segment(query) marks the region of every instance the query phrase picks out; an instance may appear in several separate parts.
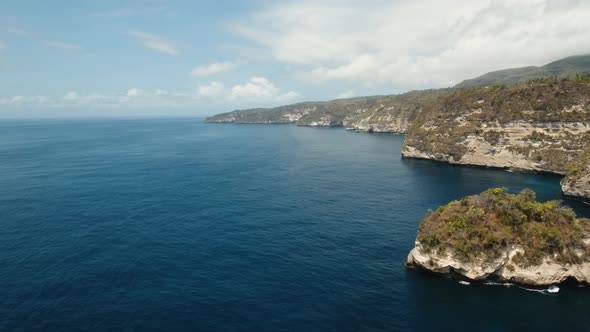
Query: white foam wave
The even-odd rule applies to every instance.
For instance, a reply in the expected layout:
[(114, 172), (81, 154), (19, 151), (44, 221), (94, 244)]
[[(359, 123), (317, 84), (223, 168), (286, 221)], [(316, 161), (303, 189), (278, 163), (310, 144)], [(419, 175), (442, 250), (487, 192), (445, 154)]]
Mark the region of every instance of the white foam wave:
[(545, 289), (536, 289), (523, 287), (519, 286), (519, 288), (532, 292), (537, 292), (543, 294), (555, 294), (559, 292), (559, 287), (557, 286), (550, 286), (549, 288)]
[(511, 283), (502, 283), (494, 282), (488, 281), (490, 282), (485, 282), (484, 285), (497, 286), (503, 286), (510, 287), (514, 285)]

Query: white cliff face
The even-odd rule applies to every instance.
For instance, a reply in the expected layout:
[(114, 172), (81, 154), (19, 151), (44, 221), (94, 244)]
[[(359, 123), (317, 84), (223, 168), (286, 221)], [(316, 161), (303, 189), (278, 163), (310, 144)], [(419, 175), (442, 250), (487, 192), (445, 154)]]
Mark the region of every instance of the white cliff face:
[[(479, 134), (470, 134), (463, 137), (458, 142), (445, 143), (443, 138), (428, 145), (428, 149), (418, 146), (414, 146), (411, 141), (407, 141), (402, 150), (402, 155), (409, 158), (432, 159), (458, 164), (505, 168), (513, 168), (534, 171), (546, 171), (565, 175), (568, 163), (574, 160), (581, 151), (583, 147), (576, 141), (590, 131), (590, 124), (581, 122), (564, 123), (554, 122), (547, 123), (537, 122), (514, 121), (505, 124), (493, 123), (480, 123)], [(437, 144), (456, 144), (464, 149), (464, 154), (458, 158), (449, 154), (433, 152), (437, 150)], [(436, 132), (438, 128), (435, 124), (429, 124), (427, 131)], [(544, 154), (549, 156), (556, 155), (555, 160), (543, 158)], [(454, 119), (458, 127), (461, 127), (462, 119)]]
[(300, 121), (296, 124), (300, 126), (319, 127), (328, 127), (341, 126), (342, 122), (339, 121), (333, 117), (329, 115), (325, 115), (320, 117), (315, 120), (309, 120), (304, 122)]
[(374, 109), (360, 109), (344, 119), (343, 125), (347, 130), (351, 130), (390, 133), (406, 133), (411, 123), (408, 118), (408, 114), (393, 106), (385, 107), (384, 105), (380, 105)]
[(523, 251), (521, 247), (513, 246), (506, 250), (495, 260), (491, 262), (478, 261), (471, 263), (465, 263), (453, 258), (452, 254), (448, 252), (441, 255), (433, 252), (426, 253), (422, 248), (418, 241), (408, 256), (407, 266), (421, 268), (435, 273), (444, 274), (454, 273), (471, 280), (479, 280), (496, 279), (502, 281), (527, 285), (540, 286), (558, 284), (571, 277), (581, 283), (590, 283), (590, 263), (570, 264), (562, 264), (557, 262), (550, 257), (545, 258), (540, 265), (525, 267), (521, 267), (513, 261), (516, 254)]
[(316, 107), (306, 107), (304, 108), (297, 108), (293, 109), (293, 111), (285, 113), (282, 116), (283, 119), (291, 123), (295, 123), (301, 119), (304, 116), (316, 110)]

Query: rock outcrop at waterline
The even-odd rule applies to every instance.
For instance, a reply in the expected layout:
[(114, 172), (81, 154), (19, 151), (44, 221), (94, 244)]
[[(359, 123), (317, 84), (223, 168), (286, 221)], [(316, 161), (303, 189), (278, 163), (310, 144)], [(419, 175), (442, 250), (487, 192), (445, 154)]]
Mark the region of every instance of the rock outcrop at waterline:
[(566, 176), (561, 180), (561, 186), (563, 194), (569, 197), (578, 198), (590, 201), (590, 147), (587, 147), (571, 165)]
[(495, 280), (535, 286), (558, 284), (568, 279), (573, 279), (581, 283), (590, 283), (590, 220), (577, 218), (572, 210), (555, 202), (538, 203), (533, 192), (527, 189), (517, 195), (509, 194), (502, 189), (497, 188), (488, 190), (478, 195), (470, 196), (441, 207), (427, 216), (420, 224), (415, 246), (408, 255), (407, 266), (423, 269), (436, 273), (453, 275), (472, 280)]

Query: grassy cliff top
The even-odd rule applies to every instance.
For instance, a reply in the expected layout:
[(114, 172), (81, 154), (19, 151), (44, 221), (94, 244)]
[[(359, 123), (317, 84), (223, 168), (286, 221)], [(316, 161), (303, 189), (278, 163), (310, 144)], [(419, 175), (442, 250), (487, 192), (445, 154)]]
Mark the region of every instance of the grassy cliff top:
[(426, 252), (436, 252), (441, 254), (447, 251), (452, 253), (454, 258), (464, 262), (469, 262), (482, 259), (490, 261), (500, 257), (501, 253), (515, 245), (521, 246), (525, 252), (516, 256), (513, 261), (522, 266), (539, 265), (545, 257), (551, 257), (561, 263), (578, 263), (590, 260), (590, 250), (584, 243), (584, 239), (590, 237), (590, 220), (577, 218), (572, 209), (560, 205), (559, 201), (538, 202), (533, 191), (526, 189), (517, 195), (506, 193), (501, 187), (485, 191), (478, 195), (469, 196), (440, 207), (435, 211), (431, 211), (419, 226), (417, 239)]
[[(488, 87), (469, 88), (452, 90), (440, 97), (433, 103), (427, 104), (412, 123), (406, 139), (406, 145), (434, 154), (447, 155), (451, 156), (456, 160), (460, 160), (469, 148), (463, 144), (466, 137), (473, 135), (480, 135), (493, 146), (505, 135), (499, 130), (507, 124), (515, 122), (556, 124), (563, 123), (572, 123), (578, 126), (590, 121), (590, 75), (580, 75), (574, 78), (563, 79), (549, 78), (533, 80), (510, 86), (497, 85)], [(552, 148), (537, 151), (527, 146), (514, 146), (522, 155), (542, 163), (546, 169), (566, 173), (569, 167), (570, 157), (583, 149), (590, 141), (590, 135), (574, 135), (564, 131), (554, 145), (545, 145)], [(552, 138), (536, 133), (528, 140), (539, 141), (545, 139), (549, 142)], [(497, 128), (493, 130), (484, 129), (488, 125)]]
[(428, 109), (431, 116), (448, 118), (449, 115), (462, 115), (469, 113), (468, 120), (487, 121), (498, 121), (502, 123), (519, 120), (529, 120), (545, 122), (578, 121), (585, 121), (590, 120), (590, 75), (579, 75), (573, 78), (543, 78), (531, 80), (510, 86), (496, 84), (491, 86), (459, 89), (452, 90), (434, 103), (430, 104)]

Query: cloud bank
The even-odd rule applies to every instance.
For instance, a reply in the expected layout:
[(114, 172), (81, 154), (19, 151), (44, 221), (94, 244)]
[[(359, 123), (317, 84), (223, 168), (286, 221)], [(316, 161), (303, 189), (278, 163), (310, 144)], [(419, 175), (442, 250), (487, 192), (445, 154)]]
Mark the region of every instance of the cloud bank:
[(207, 76), (231, 70), (238, 66), (239, 62), (235, 61), (226, 61), (224, 62), (215, 62), (205, 66), (200, 66), (196, 67), (191, 71), (191, 75), (197, 77)]
[(15, 108), (30, 107), (52, 107), (56, 108), (75, 107), (142, 108), (183, 108), (198, 107), (216, 104), (224, 104), (231, 106), (240, 107), (246, 105), (272, 104), (272, 103), (289, 101), (296, 97), (297, 93), (291, 91), (284, 93), (269, 79), (262, 77), (253, 77), (246, 82), (227, 87), (223, 83), (214, 81), (200, 86), (194, 91), (187, 92), (177, 91), (170, 91), (162, 89), (148, 90), (137, 88), (130, 88), (120, 94), (99, 94), (95, 93), (85, 94), (75, 91), (69, 91), (61, 97), (41, 96), (43, 95), (29, 96), (20, 95), (6, 98), (0, 98), (0, 106), (6, 106)]
[(308, 81), (321, 82), (337, 80), (345, 80), (362, 84), (387, 83), (409, 87), (420, 86), (445, 86), (494, 70), (534, 64), (540, 65), (565, 56), (590, 53), (590, 2), (573, 0), (522, 0), (518, 1), (500, 0), (479, 1), (467, 0), (432, 1), (316, 1), (305, 0), (277, 3), (233, 25), (234, 31), (257, 45), (261, 53), (279, 62), (296, 66), (298, 77)]
[(223, 83), (213, 81), (206, 85), (199, 86), (197, 92), (199, 96), (207, 98), (221, 98), (234, 101), (239, 100), (258, 100), (285, 101), (293, 99), (298, 95), (293, 91), (283, 93), (268, 79), (264, 77), (252, 77), (250, 80), (242, 84), (237, 84), (230, 88), (226, 88)]

